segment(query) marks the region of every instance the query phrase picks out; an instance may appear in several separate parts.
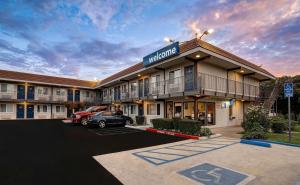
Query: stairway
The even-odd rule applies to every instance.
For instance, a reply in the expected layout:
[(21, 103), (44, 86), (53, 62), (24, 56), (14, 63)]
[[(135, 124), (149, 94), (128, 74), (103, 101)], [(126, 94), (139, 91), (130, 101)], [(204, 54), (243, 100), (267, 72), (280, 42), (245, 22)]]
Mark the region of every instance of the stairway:
[(281, 90), (282, 90), (283, 84), (284, 82), (280, 80), (276, 79), (274, 87), (269, 97), (270, 98), (265, 99), (263, 103), (263, 105), (264, 109), (268, 111), (268, 113), (271, 109), (273, 105), (277, 99), (279, 95)]

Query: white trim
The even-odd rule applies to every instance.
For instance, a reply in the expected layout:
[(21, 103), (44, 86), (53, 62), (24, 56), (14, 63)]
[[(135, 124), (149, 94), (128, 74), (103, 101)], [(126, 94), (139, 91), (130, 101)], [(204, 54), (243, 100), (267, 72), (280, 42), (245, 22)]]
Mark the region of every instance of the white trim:
[(78, 88), (89, 89), (93, 89), (93, 90), (97, 88), (95, 87), (90, 87), (78, 86), (68, 85), (62, 84), (50, 83), (46, 83), (42, 82), (34, 81), (20, 80), (14, 79), (0, 78), (0, 80), (3, 80), (13, 82), (24, 82), (38, 84), (57, 86), (66, 87)]

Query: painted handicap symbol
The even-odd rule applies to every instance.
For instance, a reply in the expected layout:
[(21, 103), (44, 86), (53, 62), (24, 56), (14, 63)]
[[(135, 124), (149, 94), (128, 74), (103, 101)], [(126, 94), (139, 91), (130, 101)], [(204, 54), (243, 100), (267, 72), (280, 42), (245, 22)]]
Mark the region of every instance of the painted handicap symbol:
[[(209, 171), (207, 170), (195, 170), (191, 172), (193, 178), (198, 179), (200, 181), (210, 182), (211, 181), (215, 183), (216, 184), (220, 184), (221, 176), (222, 176), (220, 172), (219, 174), (218, 171), (222, 171), (222, 169), (220, 168), (216, 168), (214, 169)], [(202, 172), (206, 173), (206, 178), (201, 177), (201, 174)], [(198, 175), (200, 174), (200, 178)], [(200, 173), (198, 173), (199, 171)]]
[(235, 171), (217, 166), (208, 163), (204, 163), (197, 166), (181, 171), (177, 172), (180, 174), (186, 177), (205, 185), (236, 185), (246, 180), (250, 176)]

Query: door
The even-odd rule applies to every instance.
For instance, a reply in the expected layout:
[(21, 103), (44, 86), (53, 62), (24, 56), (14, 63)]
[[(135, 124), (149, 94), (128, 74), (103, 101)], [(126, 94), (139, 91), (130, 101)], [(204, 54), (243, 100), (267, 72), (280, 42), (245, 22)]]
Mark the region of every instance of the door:
[(28, 86), (27, 89), (28, 90), (27, 97), (28, 100), (34, 100), (34, 89), (35, 91), (34, 86)]
[(138, 83), (139, 88), (138, 86), (139, 89), (139, 97), (143, 97), (143, 80), (139, 80)]
[(80, 90), (75, 90), (75, 102), (80, 102)]
[(193, 90), (194, 88), (194, 66), (192, 65), (190, 66), (188, 66), (184, 68), (184, 77), (185, 91)]
[(147, 79), (144, 79), (144, 96), (148, 96), (149, 92), (149, 78), (145, 78)]
[(68, 101), (73, 102), (73, 90), (72, 89), (68, 89)]
[(22, 104), (17, 104), (17, 111), (16, 112), (17, 116), (16, 114), (17, 118), (24, 118), (24, 105)]
[(17, 98), (20, 99), (25, 99), (25, 86), (23, 85), (18, 85), (17, 88)]
[(27, 105), (27, 118), (34, 118), (34, 105)]
[(143, 104), (138, 104), (138, 114), (139, 116), (143, 116), (144, 115)]
[(175, 112), (174, 113), (174, 117), (177, 118), (182, 118), (182, 103), (181, 102), (179, 103), (175, 103), (174, 106)]

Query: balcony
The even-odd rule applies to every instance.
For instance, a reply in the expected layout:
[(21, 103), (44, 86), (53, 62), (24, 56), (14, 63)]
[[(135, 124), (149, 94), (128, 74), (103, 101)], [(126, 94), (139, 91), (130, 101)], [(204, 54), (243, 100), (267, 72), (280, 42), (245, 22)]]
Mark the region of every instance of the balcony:
[(8, 91), (4, 92), (0, 92), (0, 100), (4, 101), (5, 100), (16, 100), (17, 98), (17, 91)]
[(198, 89), (200, 90), (200, 94), (208, 95), (225, 96), (223, 95), (234, 97), (243, 97), (241, 96), (248, 97), (252, 97), (254, 98), (259, 96), (259, 88), (260, 87), (249, 84), (241, 82), (220, 77), (208, 74), (199, 73), (198, 78), (197, 86), (199, 87)]

